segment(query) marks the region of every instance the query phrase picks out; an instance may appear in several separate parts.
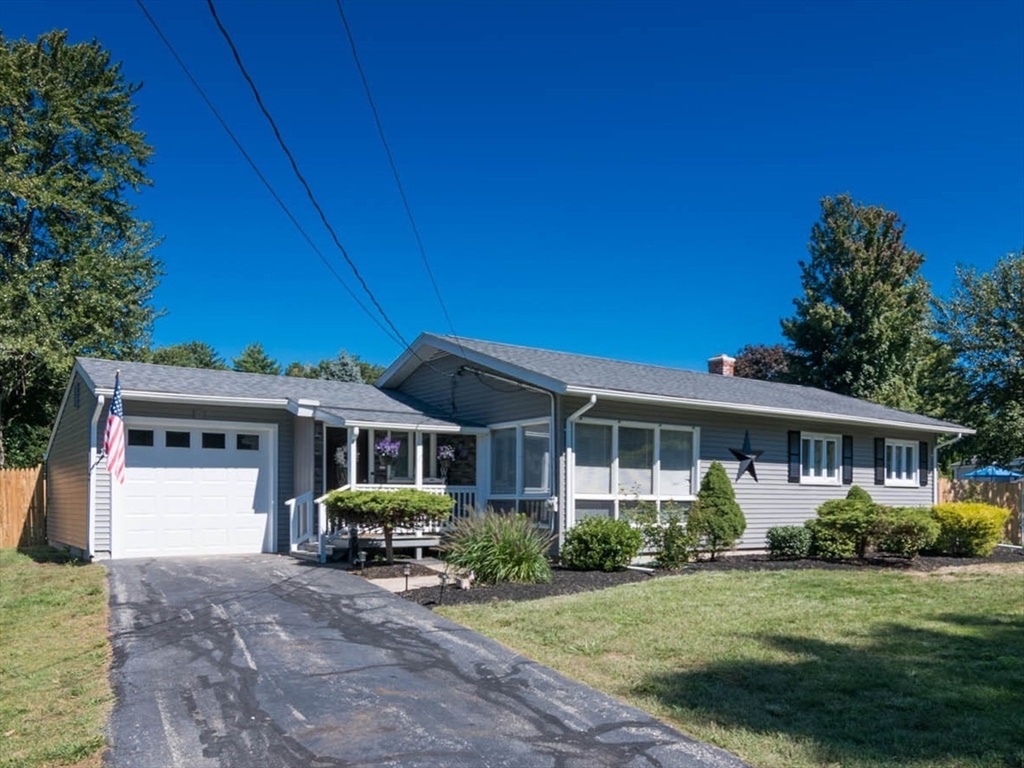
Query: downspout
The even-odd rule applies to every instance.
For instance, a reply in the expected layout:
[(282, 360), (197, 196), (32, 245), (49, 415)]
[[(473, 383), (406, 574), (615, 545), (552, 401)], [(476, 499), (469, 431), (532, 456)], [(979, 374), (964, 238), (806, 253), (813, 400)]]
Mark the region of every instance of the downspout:
[(574, 426), (580, 417), (595, 406), (597, 402), (597, 396), (592, 394), (586, 403), (566, 418), (565, 431), (566, 457), (566, 494), (565, 525), (561, 525), (559, 529), (559, 549), (564, 544), (565, 529), (568, 522), (570, 509), (575, 514), (574, 483), (575, 439)]
[[(97, 434), (98, 422), (105, 403), (104, 395), (98, 395), (96, 405), (90, 423), (89, 450), (88, 501), (88, 519), (87, 537), (88, 555), (91, 560), (95, 551), (95, 471), (98, 465), (97, 450)], [(111, 530), (111, 537), (113, 536), (113, 491), (110, 496), (111, 502), (111, 509), (109, 510)], [(111, 548), (113, 543), (111, 538)]]
[(966, 436), (962, 433), (958, 433), (956, 437), (942, 443), (937, 442), (933, 450), (933, 460), (932, 464), (935, 474), (935, 480), (933, 486), (933, 505), (937, 505), (940, 503), (939, 492), (939, 469), (938, 456), (939, 450), (957, 442)]

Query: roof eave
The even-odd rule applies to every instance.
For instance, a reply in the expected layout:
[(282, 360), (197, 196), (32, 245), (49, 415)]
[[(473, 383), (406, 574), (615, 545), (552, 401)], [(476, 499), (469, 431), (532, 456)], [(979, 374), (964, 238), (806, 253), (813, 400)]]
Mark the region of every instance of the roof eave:
[(858, 425), (883, 426), (897, 426), (903, 429), (939, 434), (974, 434), (975, 430), (955, 424), (939, 425), (910, 422), (809, 411), (694, 399), (681, 397), (599, 389), (589, 387), (569, 385), (566, 389), (566, 394), (578, 395), (587, 397), (594, 395), (601, 399), (607, 399), (628, 402), (637, 402), (684, 406), (704, 410), (722, 411), (780, 417), (791, 417), (809, 420)]

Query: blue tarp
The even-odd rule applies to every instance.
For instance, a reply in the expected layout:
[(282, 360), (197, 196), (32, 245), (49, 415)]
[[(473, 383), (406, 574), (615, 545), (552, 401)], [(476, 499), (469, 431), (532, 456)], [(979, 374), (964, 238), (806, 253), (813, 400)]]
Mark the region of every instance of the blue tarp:
[(965, 474), (962, 478), (969, 479), (979, 479), (1016, 480), (1024, 478), (1024, 474), (1010, 470), (1001, 468), (994, 465), (990, 465)]

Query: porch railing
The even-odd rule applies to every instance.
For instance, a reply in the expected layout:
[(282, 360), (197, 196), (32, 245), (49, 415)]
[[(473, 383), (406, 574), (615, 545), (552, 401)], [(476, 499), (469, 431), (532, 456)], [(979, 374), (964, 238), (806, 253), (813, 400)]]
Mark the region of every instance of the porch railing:
[(296, 550), (300, 545), (313, 538), (315, 534), (314, 525), (314, 500), (312, 492), (307, 492), (285, 502), (289, 510), (291, 537), (291, 547), (292, 551)]

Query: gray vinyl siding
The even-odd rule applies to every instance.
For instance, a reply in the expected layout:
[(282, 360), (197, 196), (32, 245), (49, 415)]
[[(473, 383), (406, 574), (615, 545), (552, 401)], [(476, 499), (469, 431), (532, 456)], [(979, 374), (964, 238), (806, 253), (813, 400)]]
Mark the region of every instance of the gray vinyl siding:
[[(132, 401), (125, 399), (124, 404), (125, 417), (139, 417), (241, 422), (275, 424), (278, 428), (277, 467), (277, 550), (281, 553), (290, 552), (290, 522), (285, 501), (294, 496), (294, 416), (286, 410), (224, 406)], [(97, 486), (95, 529), (98, 541), (101, 529), (105, 532), (108, 553), (111, 519), (109, 486), (102, 497)], [(103, 410), (98, 426), (100, 441), (109, 408), (109, 400)], [(109, 474), (102, 472), (106, 477), (109, 484)]]
[[(68, 545), (84, 552), (89, 551), (88, 530), (89, 466), (89, 426), (96, 400), (76, 373), (71, 383), (66, 404), (55, 427), (55, 434), (46, 465), (47, 499), (47, 540), (54, 546)], [(77, 399), (74, 393), (77, 386)]]
[(293, 485), (295, 496), (314, 491), (314, 419), (307, 417), (294, 417), (294, 464)]
[[(930, 459), (935, 440), (923, 433), (882, 427), (852, 427), (786, 418), (739, 415), (653, 405), (599, 401), (583, 418), (605, 419), (681, 425), (699, 428), (701, 477), (713, 460), (721, 461), (734, 485), (737, 500), (747, 520), (747, 530), (738, 546), (744, 549), (763, 549), (768, 528), (778, 525), (800, 525), (815, 515), (816, 508), (826, 500), (845, 497), (849, 485), (809, 485), (788, 482), (788, 430), (852, 436), (854, 452), (853, 483), (861, 486), (879, 503), (901, 506), (931, 506), (935, 474)], [(928, 486), (900, 487), (874, 485), (874, 441), (876, 437), (929, 442), (929, 469)], [(752, 450), (765, 452), (756, 461), (758, 483), (748, 474), (735, 481), (739, 463), (728, 449), (742, 448), (745, 430), (749, 430)], [(565, 398), (566, 416), (587, 401), (576, 398)]]
[[(425, 363), (403, 381), (398, 390), (414, 397), (440, 410), (452, 418), (461, 421), (485, 425), (538, 417), (550, 417), (551, 402), (548, 396), (538, 392), (517, 388), (512, 384), (467, 372), (459, 373), (459, 368), (466, 362), (453, 356), (444, 356)], [(472, 367), (484, 370), (480, 365)]]

